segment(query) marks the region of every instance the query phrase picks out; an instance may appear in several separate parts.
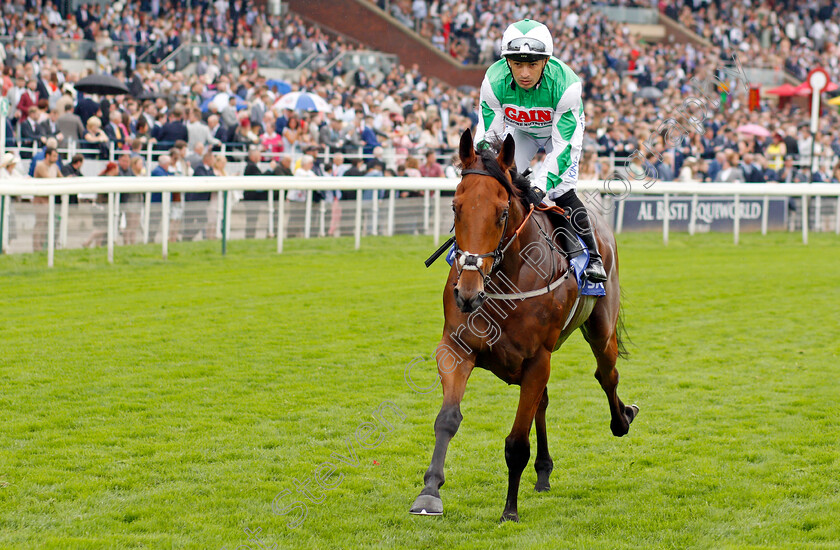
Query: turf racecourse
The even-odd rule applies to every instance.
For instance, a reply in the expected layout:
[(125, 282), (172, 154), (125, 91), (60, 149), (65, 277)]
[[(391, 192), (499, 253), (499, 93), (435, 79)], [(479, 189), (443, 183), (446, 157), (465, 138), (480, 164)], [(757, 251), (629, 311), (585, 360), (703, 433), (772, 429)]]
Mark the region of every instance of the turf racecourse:
[[(412, 517), (406, 512), (421, 486), (433, 445), (433, 421), (440, 404), (440, 388), (426, 395), (412, 390), (403, 379), (406, 366), (418, 356), (430, 356), (440, 336), (444, 262), (427, 269), (421, 264), (433, 247), (429, 237), (369, 238), (358, 253), (349, 239), (286, 242), (287, 253), (276, 255), (273, 241), (232, 242), (226, 258), (219, 255), (219, 243), (175, 244), (168, 262), (160, 261), (158, 247), (117, 248), (115, 266), (106, 264), (104, 250), (57, 252), (55, 269), (47, 271), (43, 254), (0, 258), (0, 548), (577, 548), (840, 548), (840, 420), (837, 403), (840, 396), (840, 237), (812, 234), (810, 246), (801, 246), (798, 234), (743, 235), (740, 247), (731, 245), (731, 235), (674, 235), (666, 248), (656, 234), (620, 235), (620, 263), (631, 358), (620, 362), (620, 397), (642, 409), (627, 438), (611, 437), (606, 399), (593, 376), (594, 359), (578, 334), (553, 356), (548, 415), (549, 445), (555, 466), (550, 493), (534, 493), (533, 457), (523, 476), (519, 524), (498, 524), (507, 483), (503, 447), (519, 394), (484, 370), (473, 373), (462, 408), (464, 421), (447, 454), (443, 518)], [(406, 417), (383, 413), (393, 426), (372, 449), (357, 444), (371, 434), (372, 413), (391, 400)], [(336, 487), (326, 492), (314, 488), (318, 467), (334, 454), (346, 457), (328, 481)], [(278, 517), (271, 508), (277, 494), (283, 504), (303, 499), (307, 514), (295, 529), (287, 525), (302, 509)], [(415, 361), (414, 380), (419, 386), (433, 383), (432, 361)], [(314, 503), (297, 492), (308, 480)]]

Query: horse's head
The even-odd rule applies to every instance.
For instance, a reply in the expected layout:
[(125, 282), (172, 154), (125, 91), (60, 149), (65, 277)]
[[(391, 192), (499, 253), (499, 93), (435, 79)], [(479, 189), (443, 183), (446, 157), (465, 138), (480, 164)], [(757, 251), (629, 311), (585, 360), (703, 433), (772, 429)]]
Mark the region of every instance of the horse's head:
[(495, 158), (486, 154), (476, 155), (471, 133), (468, 128), (462, 135), (459, 148), (459, 154), (462, 167), (462, 179), (456, 190), (453, 205), (455, 223), (456, 249), (455, 265), (458, 271), (458, 277), (454, 290), (456, 304), (462, 312), (469, 313), (479, 308), (485, 299), (484, 289), (485, 281), (501, 260), (502, 254), (501, 248), (507, 232), (512, 199), (518, 199), (517, 193), (511, 182), (508, 170), (514, 162), (514, 142), (512, 136), (508, 136), (500, 147), (500, 151)]

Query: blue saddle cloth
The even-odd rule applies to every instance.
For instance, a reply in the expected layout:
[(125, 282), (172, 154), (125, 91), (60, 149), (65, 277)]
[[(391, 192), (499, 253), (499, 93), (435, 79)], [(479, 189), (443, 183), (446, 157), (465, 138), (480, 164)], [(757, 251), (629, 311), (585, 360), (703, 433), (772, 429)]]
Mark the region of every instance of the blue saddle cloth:
[(582, 296), (605, 296), (605, 289), (603, 283), (595, 283), (587, 280), (583, 280), (583, 273), (589, 263), (590, 258), (590, 254), (588, 249), (582, 240), (577, 236), (579, 242), (584, 252), (571, 259), (571, 265), (575, 275)]
[[(603, 283), (596, 283), (583, 279), (583, 273), (589, 263), (590, 258), (590, 254), (588, 249), (579, 236), (577, 237), (583, 252), (571, 259), (571, 266), (575, 276), (578, 286), (581, 290), (581, 295), (586, 296), (605, 296), (605, 288)], [(453, 244), (446, 257), (447, 262), (451, 267), (455, 258), (455, 245)]]

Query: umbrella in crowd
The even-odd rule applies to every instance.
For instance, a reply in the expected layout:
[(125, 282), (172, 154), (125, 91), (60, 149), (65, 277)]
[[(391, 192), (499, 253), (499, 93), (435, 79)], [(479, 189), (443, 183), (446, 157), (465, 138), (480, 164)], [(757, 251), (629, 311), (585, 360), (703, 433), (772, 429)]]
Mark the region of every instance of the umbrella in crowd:
[(329, 112), (331, 108), (327, 101), (314, 93), (306, 92), (291, 92), (281, 97), (275, 104), (275, 108), (290, 109), (300, 111), (312, 111)]
[[(812, 89), (809, 82), (806, 80), (799, 85), (794, 88), (797, 90), (797, 95), (807, 96), (812, 94)], [(825, 92), (831, 92), (838, 89), (838, 85), (830, 81), (822, 91)]]
[(73, 86), (77, 92), (105, 95), (116, 95), (129, 94), (130, 92), (124, 83), (112, 75), (104, 74), (94, 74), (80, 80)]
[(663, 96), (663, 92), (658, 88), (653, 86), (649, 86), (641, 89), (639, 92), (640, 97), (647, 99), (657, 99)]
[[(201, 103), (200, 108), (201, 112), (207, 112), (209, 109), (209, 105), (216, 100), (216, 98), (221, 94), (215, 94), (215, 95), (206, 99)], [(244, 109), (248, 107), (248, 103), (236, 94), (232, 96), (236, 98), (236, 107), (237, 111)], [(224, 102), (216, 102), (217, 104), (222, 103), (226, 106), (228, 105), (230, 94), (224, 94), (226, 97)]]
[(827, 101), (828, 104), (834, 106), (840, 106), (840, 96), (837, 96)]
[(802, 90), (798, 87), (795, 87), (788, 83), (782, 85), (768, 90), (764, 93), (775, 95), (782, 97), (788, 97), (810, 95), (810, 90)]
[(287, 82), (280, 80), (272, 79), (266, 80), (266, 85), (270, 90), (274, 90), (278, 94), (282, 96), (291, 92), (291, 85)]
[(770, 131), (763, 127), (759, 125), (755, 124), (747, 124), (738, 127), (736, 132), (762, 137), (767, 137), (771, 135)]

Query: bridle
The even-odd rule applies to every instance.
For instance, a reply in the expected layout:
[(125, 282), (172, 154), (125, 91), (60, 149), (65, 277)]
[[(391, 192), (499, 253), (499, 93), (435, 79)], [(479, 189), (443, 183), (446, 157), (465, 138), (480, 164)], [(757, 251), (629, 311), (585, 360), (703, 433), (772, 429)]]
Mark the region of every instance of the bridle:
[[(530, 210), (518, 227), (510, 237), (506, 237), (512, 196), (509, 192), (507, 207), (503, 211), (501, 219), (505, 222), (500, 240), (493, 252), (481, 254), (475, 254), (460, 249), (456, 239), (454, 247), (455, 263), (459, 279), (463, 270), (472, 271), (478, 271), (485, 283), (489, 284), (490, 274), (503, 260), (504, 254), (521, 232), (531, 217), (534, 210), (534, 205), (530, 204)], [(461, 172), (461, 176), (469, 174), (482, 175), (497, 179), (494, 175), (484, 170), (472, 169), (466, 169)], [(484, 258), (493, 258), (492, 264), (486, 274), (482, 268)]]

